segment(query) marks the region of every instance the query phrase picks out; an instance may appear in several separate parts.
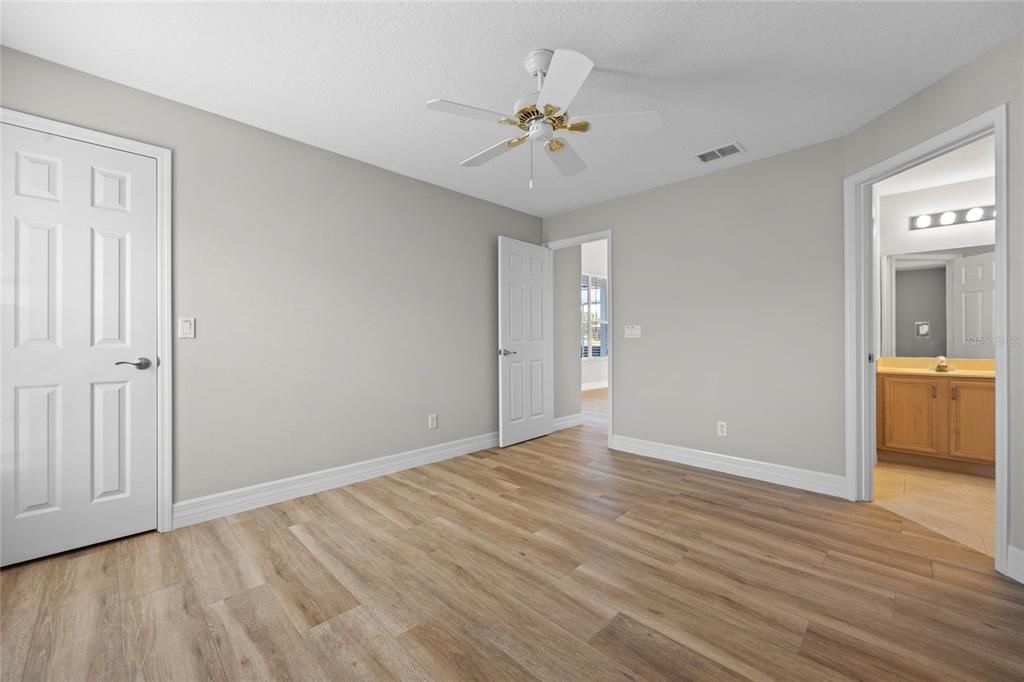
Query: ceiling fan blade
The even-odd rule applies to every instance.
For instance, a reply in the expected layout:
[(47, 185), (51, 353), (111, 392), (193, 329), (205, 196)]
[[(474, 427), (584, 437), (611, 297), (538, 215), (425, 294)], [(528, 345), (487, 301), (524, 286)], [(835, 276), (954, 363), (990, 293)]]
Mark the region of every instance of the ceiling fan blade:
[(563, 176), (571, 176), (579, 174), (586, 169), (586, 164), (582, 159), (569, 144), (566, 140), (559, 138), (554, 138), (545, 145), (545, 153)]
[(662, 116), (659, 111), (650, 111), (574, 116), (570, 122), (568, 130), (575, 132), (592, 132), (602, 134), (629, 134), (640, 135), (653, 133), (660, 129), (662, 122)]
[(494, 123), (498, 123), (503, 119), (510, 118), (504, 114), (472, 106), (441, 99), (434, 99), (428, 101), (426, 105), (428, 109), (445, 113), (457, 115)]
[(572, 102), (593, 68), (594, 64), (589, 58), (577, 52), (570, 50), (560, 49), (555, 51), (543, 83), (537, 102), (537, 106), (542, 112), (546, 104), (557, 107), (563, 112), (568, 110)]
[(461, 162), (460, 165), (466, 167), (476, 167), (488, 162), (525, 142), (529, 136), (525, 135), (520, 137), (510, 138), (494, 145)]

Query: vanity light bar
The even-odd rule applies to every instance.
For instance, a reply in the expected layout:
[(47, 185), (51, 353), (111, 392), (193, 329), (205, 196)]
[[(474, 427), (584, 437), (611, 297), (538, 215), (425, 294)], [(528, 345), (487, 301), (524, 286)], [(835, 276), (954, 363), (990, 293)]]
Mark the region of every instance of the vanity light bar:
[(909, 230), (915, 230), (971, 223), (995, 219), (996, 213), (995, 205), (989, 205), (913, 216), (909, 217)]

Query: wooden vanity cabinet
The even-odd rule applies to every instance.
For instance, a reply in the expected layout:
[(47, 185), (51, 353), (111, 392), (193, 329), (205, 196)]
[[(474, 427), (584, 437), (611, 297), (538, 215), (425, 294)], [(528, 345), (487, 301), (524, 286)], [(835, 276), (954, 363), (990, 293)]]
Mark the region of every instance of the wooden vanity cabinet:
[(878, 374), (877, 379), (877, 445), (880, 450), (972, 461), (995, 462), (995, 412), (994, 383), (992, 379), (953, 378), (913, 375)]
[(984, 461), (989, 462), (994, 461), (995, 445), (995, 397), (994, 382), (989, 380), (954, 380), (949, 380), (950, 390), (950, 430), (949, 453), (952, 457)]
[(948, 389), (947, 382), (926, 377), (885, 375), (882, 394), (883, 410), (882, 449), (933, 455), (941, 455), (948, 450), (948, 427), (946, 393)]

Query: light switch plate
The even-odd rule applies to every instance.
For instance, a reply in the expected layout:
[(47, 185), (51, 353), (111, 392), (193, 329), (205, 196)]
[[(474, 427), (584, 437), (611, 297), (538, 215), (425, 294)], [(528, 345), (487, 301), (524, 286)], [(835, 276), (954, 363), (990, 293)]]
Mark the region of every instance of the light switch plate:
[(640, 325), (625, 325), (624, 332), (625, 338), (640, 338), (642, 331)]
[(185, 339), (192, 339), (196, 338), (196, 318), (192, 317), (193, 318), (178, 318), (177, 322), (178, 326), (178, 338)]

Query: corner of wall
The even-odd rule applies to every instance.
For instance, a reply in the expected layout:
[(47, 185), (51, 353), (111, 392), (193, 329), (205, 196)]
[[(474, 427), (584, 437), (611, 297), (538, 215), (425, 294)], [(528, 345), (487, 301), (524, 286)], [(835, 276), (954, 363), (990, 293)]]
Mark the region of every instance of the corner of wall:
[(1007, 566), (1006, 575), (1019, 583), (1024, 583), (1024, 548), (1022, 548), (1011, 545), (1008, 547)]

